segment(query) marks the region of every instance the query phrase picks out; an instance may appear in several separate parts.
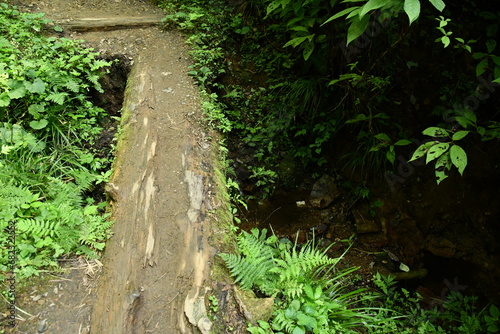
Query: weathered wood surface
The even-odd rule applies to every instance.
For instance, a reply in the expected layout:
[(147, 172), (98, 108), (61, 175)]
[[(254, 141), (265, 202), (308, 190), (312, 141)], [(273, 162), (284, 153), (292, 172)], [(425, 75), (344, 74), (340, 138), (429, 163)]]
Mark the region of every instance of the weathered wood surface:
[(106, 17), (84, 18), (75, 19), (60, 23), (64, 28), (79, 32), (88, 31), (101, 31), (125, 29), (147, 27), (161, 24), (161, 19), (165, 16), (160, 15), (151, 16), (129, 17)]

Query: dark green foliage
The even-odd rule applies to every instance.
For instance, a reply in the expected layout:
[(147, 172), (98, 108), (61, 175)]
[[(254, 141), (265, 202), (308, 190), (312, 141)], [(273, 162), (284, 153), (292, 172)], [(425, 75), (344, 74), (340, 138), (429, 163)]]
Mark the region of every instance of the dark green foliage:
[[(207, 114), (211, 121), (230, 137), (230, 144), (237, 140), (252, 148), (256, 159), (250, 162), (253, 168), (276, 171), (281, 158), (290, 154), (309, 167), (334, 168), (381, 175), (387, 169), (396, 169), (400, 161), (408, 160), (412, 150), (417, 148), (412, 142), (422, 140), (421, 131), (427, 127), (436, 125), (451, 131), (459, 125), (475, 134), (465, 137), (466, 142), (498, 138), (498, 118), (495, 114), (473, 110), (463, 103), (464, 99), (475, 98), (479, 108), (491, 97), (492, 83), (498, 82), (500, 73), (497, 54), (498, 12), (481, 9), (482, 3), (467, 2), (462, 5), (440, 1), (366, 0), (360, 1), (246, 0), (233, 7), (218, 1), (192, 1), (168, 1), (171, 12), (165, 21), (190, 31), (196, 63), (192, 72), (208, 93)], [(459, 171), (463, 172), (466, 161), (460, 158), (465, 154), (454, 154)], [(439, 181), (444, 179), (444, 157), (436, 167)], [(268, 195), (275, 184), (259, 187), (261, 194)], [(463, 113), (478, 114), (473, 125)], [(261, 184), (270, 183), (264, 178), (254, 178)], [(476, 76), (481, 76), (482, 87), (477, 86)], [(447, 59), (461, 60), (450, 65)], [(456, 23), (455, 17), (467, 18)], [(443, 118), (448, 124), (437, 124)], [(475, 38), (466, 40), (465, 35)]]

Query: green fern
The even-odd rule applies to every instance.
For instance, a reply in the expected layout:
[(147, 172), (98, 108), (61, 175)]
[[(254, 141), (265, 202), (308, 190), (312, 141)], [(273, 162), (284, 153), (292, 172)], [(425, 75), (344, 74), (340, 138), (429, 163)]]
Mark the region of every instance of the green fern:
[(266, 294), (272, 295), (278, 291), (276, 284), (277, 275), (273, 274), (271, 270), (276, 266), (274, 259), (277, 254), (277, 249), (269, 244), (275, 239), (266, 238), (267, 230), (263, 229), (260, 233), (258, 229), (253, 229), (251, 234), (243, 230), (238, 237), (238, 247), (240, 251), (241, 255), (229, 254), (219, 254), (225, 260), (226, 264), (230, 270), (231, 276), (235, 277), (235, 282), (240, 284), (243, 289), (250, 289), (254, 286)]
[(60, 223), (57, 221), (46, 221), (29, 218), (27, 219), (21, 219), (17, 220), (17, 224), (16, 225), (19, 232), (24, 233), (31, 234), (35, 238), (42, 238), (48, 236), (55, 238), (59, 237), (60, 233)]
[(252, 288), (254, 284), (259, 283), (262, 279), (274, 265), (271, 259), (264, 257), (264, 256), (252, 258), (247, 258), (240, 255), (230, 254), (219, 254), (225, 260), (227, 265), (230, 270), (231, 276), (236, 277), (235, 282), (240, 284), (243, 289), (248, 290)]

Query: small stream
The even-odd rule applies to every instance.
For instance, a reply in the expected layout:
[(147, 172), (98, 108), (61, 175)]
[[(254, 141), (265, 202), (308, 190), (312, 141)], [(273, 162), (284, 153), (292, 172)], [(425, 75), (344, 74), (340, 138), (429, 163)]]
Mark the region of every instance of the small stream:
[[(368, 280), (376, 271), (386, 274), (401, 274), (400, 263), (406, 264), (415, 275), (403, 281), (404, 286), (417, 290), (427, 289), (437, 296), (445, 295), (451, 290), (479, 296), (488, 299), (500, 300), (500, 289), (495, 282), (500, 278), (500, 250), (496, 242), (500, 234), (499, 225), (491, 224), (494, 212), (498, 216), (498, 208), (489, 201), (477, 206), (465, 207), (445, 194), (463, 191), (463, 183), (452, 183), (438, 188), (432, 179), (426, 182), (420, 182), (415, 178), (407, 183), (403, 192), (387, 192), (387, 185), (381, 182), (373, 182), (372, 194), (382, 194), (367, 200), (359, 200), (355, 203), (349, 198), (347, 189), (339, 188), (342, 195), (325, 208), (313, 208), (309, 202), (311, 186), (300, 188), (294, 191), (278, 191), (270, 198), (261, 202), (249, 201), (247, 211), (242, 211), (240, 217), (242, 221), (239, 227), (248, 231), (253, 228), (272, 230), (279, 237), (286, 237), (294, 241), (297, 236), (299, 243), (312, 239), (314, 233), (324, 246), (354, 236), (354, 245), (344, 260), (348, 265), (361, 267), (359, 274)], [(371, 229), (359, 228), (363, 221), (368, 222)], [(373, 201), (380, 201), (383, 205), (373, 210)], [(475, 217), (476, 222), (464, 221), (464, 217)], [(332, 252), (341, 251), (346, 247), (332, 247)], [(480, 189), (472, 189), (466, 196), (473, 196), (473, 192)], [(433, 190), (423, 195), (426, 186)]]

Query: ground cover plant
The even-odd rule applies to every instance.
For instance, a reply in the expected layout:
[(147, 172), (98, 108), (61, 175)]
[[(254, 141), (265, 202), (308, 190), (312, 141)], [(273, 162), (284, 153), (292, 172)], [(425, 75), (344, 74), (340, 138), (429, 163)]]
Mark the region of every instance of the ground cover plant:
[[(14, 7), (0, 2), (0, 141), (1, 145), (0, 166), (0, 269), (0, 281), (12, 270), (9, 254), (13, 247), (16, 254), (15, 272), (16, 280), (39, 274), (41, 270), (54, 269), (58, 266), (58, 258), (75, 254), (95, 257), (104, 247), (104, 242), (109, 236), (111, 223), (104, 212), (105, 204), (95, 200), (91, 195), (97, 182), (103, 182), (111, 161), (106, 157), (98, 157), (94, 146), (101, 130), (100, 123), (106, 115), (104, 110), (93, 105), (88, 99), (90, 89), (102, 91), (99, 79), (110, 62), (98, 58), (98, 54), (83, 47), (80, 41), (56, 37), (61, 28), (53, 25), (40, 14), (21, 13)], [(15, 228), (15, 243), (8, 239), (7, 228), (14, 223)]]

